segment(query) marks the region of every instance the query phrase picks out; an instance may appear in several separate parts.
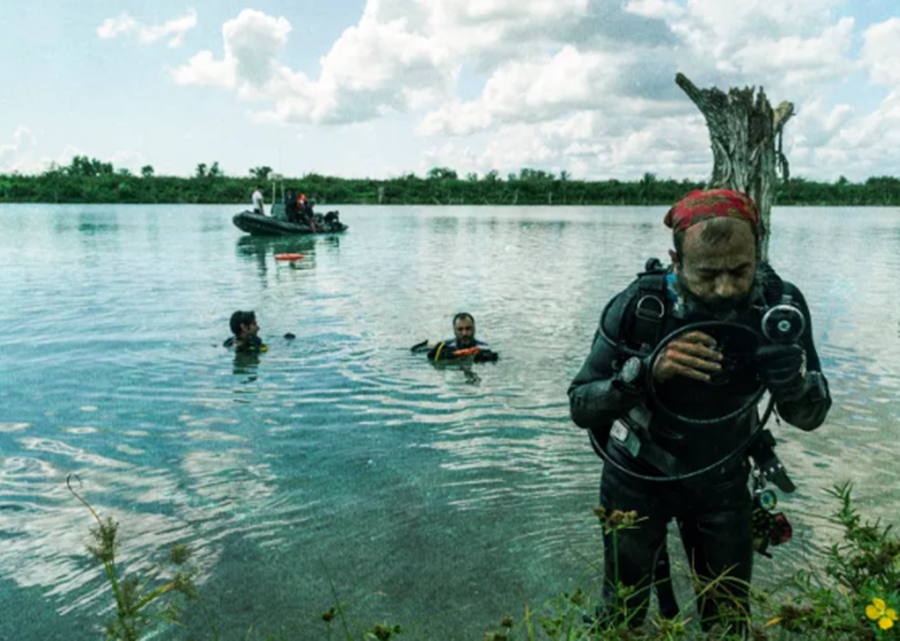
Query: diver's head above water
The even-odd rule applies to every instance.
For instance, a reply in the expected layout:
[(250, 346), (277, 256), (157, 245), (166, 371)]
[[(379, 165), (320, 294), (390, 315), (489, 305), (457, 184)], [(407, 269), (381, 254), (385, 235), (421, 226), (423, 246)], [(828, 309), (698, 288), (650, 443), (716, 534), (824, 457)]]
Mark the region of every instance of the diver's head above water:
[(765, 271), (759, 269), (761, 244), (764, 232), (759, 213), (751, 198), (740, 192), (728, 190), (693, 191), (669, 211), (665, 219), (666, 225), (673, 229), (673, 248), (670, 252), (679, 292), (687, 309), (697, 314), (721, 320), (727, 320), (749, 309), (762, 287)]
[(230, 318), (230, 328), (235, 337), (242, 339), (252, 336), (256, 336), (259, 330), (259, 326), (256, 319), (254, 311), (235, 311)]
[(475, 339), (475, 324), (473, 316), (466, 312), (462, 312), (455, 315), (453, 319), (453, 328), (457, 347), (464, 348), (472, 347), (476, 344)]

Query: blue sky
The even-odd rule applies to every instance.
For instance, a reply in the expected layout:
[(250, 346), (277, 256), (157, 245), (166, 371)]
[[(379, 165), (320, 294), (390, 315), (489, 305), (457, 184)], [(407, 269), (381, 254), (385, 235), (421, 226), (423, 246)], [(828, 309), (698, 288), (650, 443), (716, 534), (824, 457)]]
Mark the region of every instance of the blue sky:
[[(889, 1), (798, 0), (777, 4), (756, 0), (356, 0), (281, 2), (102, 2), (60, 3), (5, 1), (0, 26), (0, 83), (0, 171), (35, 172), (80, 153), (134, 169), (149, 163), (160, 173), (186, 175), (200, 162), (218, 161), (228, 174), (244, 175), (251, 166), (267, 164), (294, 176), (305, 173), (383, 177), (448, 165), (463, 173), (541, 168), (587, 178), (635, 178), (647, 171), (670, 177), (704, 177), (712, 160), (702, 119), (672, 81), (681, 70), (701, 86), (764, 85), (771, 100), (793, 99), (799, 113), (785, 133), (794, 173), (820, 179), (898, 174), (900, 163), (900, 19)], [(162, 25), (180, 19), (166, 34)]]

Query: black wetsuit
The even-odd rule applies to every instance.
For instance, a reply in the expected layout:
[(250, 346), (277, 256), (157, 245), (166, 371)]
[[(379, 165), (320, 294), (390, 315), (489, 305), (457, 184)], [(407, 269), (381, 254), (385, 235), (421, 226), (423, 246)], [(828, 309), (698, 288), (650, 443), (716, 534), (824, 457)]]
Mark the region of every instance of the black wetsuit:
[(285, 212), (288, 222), (298, 224), (302, 221), (300, 215), (298, 208), (296, 199), (292, 193), (288, 192), (285, 201)]
[(235, 336), (231, 336), (223, 342), (223, 346), (227, 348), (234, 348), (237, 353), (258, 353), (266, 350), (266, 347), (258, 336), (250, 336), (243, 340)]
[[(667, 523), (674, 517), (682, 528), (682, 543), (697, 574), (714, 578), (728, 571), (745, 584), (731, 588), (732, 596), (747, 608), (747, 588), (752, 574), (751, 498), (747, 485), (750, 466), (744, 454), (704, 475), (680, 482), (652, 482), (635, 479), (609, 465), (604, 465), (599, 500), (607, 510), (636, 511), (642, 520), (637, 528), (617, 532), (618, 581), (639, 588), (627, 603), (631, 623), (638, 624), (644, 619), (656, 562), (665, 543)], [(648, 404), (646, 391), (642, 397), (626, 394), (612, 386), (613, 375), (626, 357), (601, 337), (599, 328), (590, 354), (568, 389), (572, 421), (604, 438), (613, 422)], [(743, 442), (759, 420), (755, 408), (728, 423), (709, 427), (680, 424), (657, 413), (648, 422), (652, 441), (676, 457), (688, 469), (699, 470), (723, 458)], [(714, 418), (741, 407), (758, 386), (754, 365), (739, 360), (731, 381), (720, 388), (678, 377), (658, 387), (659, 398), (676, 413), (686, 415), (684, 399), (690, 397), (689, 406), (702, 408)], [(776, 406), (782, 419), (804, 430), (813, 430), (823, 422), (831, 403), (823, 376), (817, 390), (808, 389), (798, 400)], [(601, 322), (608, 338), (636, 349), (633, 336), (639, 287), (637, 280), (616, 298)], [(806, 352), (807, 372), (822, 371), (813, 341), (808, 307), (798, 289), (785, 281), (783, 290), (804, 315), (807, 324), (799, 342)], [(647, 476), (672, 476), (672, 470), (661, 471), (639, 456), (635, 459), (617, 438), (607, 439), (609, 456), (623, 467)], [(606, 616), (615, 616), (614, 557), (611, 536), (604, 536), (606, 579), (605, 586)], [(679, 327), (706, 319), (667, 313), (659, 336), (660, 340)], [(733, 598), (722, 602), (700, 599), (698, 606), (707, 628), (722, 603), (735, 603)], [(761, 311), (754, 308), (736, 322), (760, 328)], [(674, 304), (668, 299), (667, 310)]]
[(475, 362), (492, 362), (498, 360), (499, 357), (497, 353), (490, 350), (486, 343), (476, 340), (469, 347), (463, 348), (458, 346), (455, 339), (443, 341), (431, 348), (426, 357), (432, 361), (450, 361), (465, 357), (468, 355), (458, 355), (454, 354), (455, 351), (475, 347), (480, 349), (472, 356)]

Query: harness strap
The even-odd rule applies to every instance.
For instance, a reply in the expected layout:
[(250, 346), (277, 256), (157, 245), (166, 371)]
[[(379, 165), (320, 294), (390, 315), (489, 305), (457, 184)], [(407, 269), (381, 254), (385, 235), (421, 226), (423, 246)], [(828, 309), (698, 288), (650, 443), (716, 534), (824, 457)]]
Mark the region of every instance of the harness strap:
[(638, 295), (633, 314), (635, 322), (633, 329), (632, 338), (645, 351), (652, 350), (662, 337), (663, 322), (666, 314), (667, 284), (667, 272), (656, 259), (650, 259), (647, 264), (648, 269), (638, 275)]

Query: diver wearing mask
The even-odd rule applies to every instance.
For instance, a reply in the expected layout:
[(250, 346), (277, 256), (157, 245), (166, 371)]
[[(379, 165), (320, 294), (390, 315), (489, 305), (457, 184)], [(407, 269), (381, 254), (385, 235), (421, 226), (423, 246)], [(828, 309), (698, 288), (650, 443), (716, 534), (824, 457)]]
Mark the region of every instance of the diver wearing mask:
[[(667, 213), (664, 223), (673, 230), (672, 267), (652, 266), (606, 306), (589, 356), (568, 389), (572, 421), (590, 431), (595, 448), (605, 457), (599, 500), (606, 511), (634, 511), (643, 519), (635, 528), (617, 532), (618, 559), (614, 558), (610, 535), (604, 535), (606, 577), (602, 621), (613, 625), (627, 608), (630, 624), (639, 625), (644, 618), (652, 584), (660, 579), (656, 563), (665, 556), (666, 526), (674, 518), (680, 525), (683, 545), (697, 574), (708, 580), (727, 574), (736, 580), (698, 597), (702, 628), (708, 629), (718, 621), (733, 629), (741, 623), (725, 610), (749, 609), (747, 589), (752, 573), (753, 536), (753, 502), (748, 489), (748, 449), (786, 492), (793, 488), (771, 451), (772, 440), (762, 439), (757, 403), (767, 389), (781, 418), (805, 431), (815, 429), (823, 422), (832, 402), (812, 338), (809, 310), (799, 289), (780, 279), (759, 257), (764, 231), (757, 207), (746, 194), (729, 190), (693, 191)], [(623, 603), (617, 598), (613, 568), (618, 568), (618, 581), (636, 590)]]

